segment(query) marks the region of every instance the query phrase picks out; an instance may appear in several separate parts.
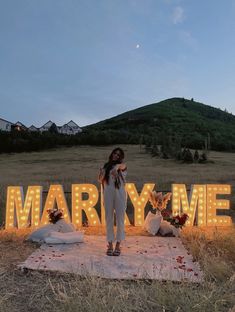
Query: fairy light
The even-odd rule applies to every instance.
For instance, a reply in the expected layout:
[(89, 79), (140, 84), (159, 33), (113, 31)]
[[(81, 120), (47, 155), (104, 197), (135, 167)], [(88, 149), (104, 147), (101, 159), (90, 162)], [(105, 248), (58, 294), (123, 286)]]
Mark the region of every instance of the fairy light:
[(41, 224), (47, 224), (49, 223), (49, 219), (48, 215), (47, 210), (52, 209), (53, 209), (56, 204), (57, 208), (62, 210), (63, 212), (65, 221), (69, 223), (71, 222), (70, 215), (67, 204), (66, 199), (64, 193), (63, 186), (61, 185), (51, 185), (49, 189), (45, 204), (41, 221)]
[(24, 196), (23, 187), (19, 186), (9, 186), (7, 189), (6, 217), (5, 224), (6, 222), (6, 229), (12, 228), (16, 225), (19, 229), (24, 228), (29, 225), (33, 226), (37, 226), (40, 216), (42, 201), (42, 186), (29, 186), (27, 190), (26, 196), (24, 201)]
[(208, 193), (207, 206), (208, 208), (207, 213), (208, 225), (217, 225), (221, 226), (226, 225), (230, 225), (232, 224), (232, 220), (230, 216), (225, 216), (217, 215), (216, 210), (219, 209), (224, 209), (226, 210), (230, 208), (230, 201), (228, 200), (221, 199), (217, 199), (217, 194), (231, 194), (231, 185), (230, 185), (209, 184), (211, 185), (207, 185), (207, 195)]
[(148, 191), (152, 191), (154, 188), (155, 184), (149, 183), (144, 185), (139, 196), (134, 183), (126, 183), (126, 184), (125, 188), (127, 192), (134, 207), (134, 225), (137, 226), (142, 226), (144, 223), (145, 207), (148, 201)]
[[(82, 212), (83, 210), (86, 214), (89, 224), (90, 225), (100, 225), (100, 222), (99, 217), (95, 208), (94, 208), (97, 203), (99, 196), (98, 191), (96, 186), (92, 184), (73, 184), (72, 187), (72, 221), (73, 223), (77, 228), (82, 226)], [(88, 196), (89, 197), (87, 199), (83, 199), (83, 195), (85, 192)]]
[(172, 211), (174, 215), (185, 213), (189, 216), (188, 221), (187, 219), (186, 225), (190, 225), (190, 226), (194, 225), (195, 216), (197, 221), (198, 225), (206, 225), (207, 221), (207, 217), (206, 213), (207, 209), (206, 203), (206, 185), (192, 185), (191, 187), (189, 199), (188, 198), (185, 184), (172, 184)]

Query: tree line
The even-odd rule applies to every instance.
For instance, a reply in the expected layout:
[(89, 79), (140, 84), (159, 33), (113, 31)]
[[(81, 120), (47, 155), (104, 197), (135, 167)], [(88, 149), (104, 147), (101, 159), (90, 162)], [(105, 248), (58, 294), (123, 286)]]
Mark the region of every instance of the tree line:
[(235, 152), (235, 142), (229, 140), (225, 141), (216, 139), (208, 133), (203, 137), (197, 133), (191, 133), (187, 136), (183, 136), (164, 132), (152, 132), (147, 129), (140, 128), (136, 127), (136, 131), (128, 131), (128, 129), (107, 129), (101, 130), (93, 128), (91, 129), (87, 129), (80, 133), (75, 135), (70, 135), (60, 134), (54, 131), (52, 126), (51, 131), (43, 132), (41, 133), (37, 132), (19, 131), (15, 130), (10, 132), (0, 131), (0, 153), (25, 152), (37, 151), (64, 146), (89, 145), (102, 145), (125, 144), (137, 144), (144, 145), (147, 151), (151, 151), (154, 156), (160, 155), (164, 158), (180, 158), (185, 147), (197, 150), (209, 150), (228, 151)]

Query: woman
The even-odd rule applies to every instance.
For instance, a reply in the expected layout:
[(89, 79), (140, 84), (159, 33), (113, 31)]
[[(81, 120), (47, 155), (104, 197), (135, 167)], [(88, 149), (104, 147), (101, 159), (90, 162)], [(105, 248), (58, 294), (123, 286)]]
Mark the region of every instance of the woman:
[[(126, 178), (127, 168), (123, 162), (124, 158), (124, 151), (120, 148), (115, 148), (111, 153), (109, 157), (109, 161), (105, 163), (104, 167), (100, 169), (99, 178), (99, 182), (102, 183), (103, 188), (104, 200), (105, 213), (106, 225), (106, 234), (108, 243), (106, 255), (110, 256), (119, 256), (121, 251), (120, 248), (121, 241), (125, 239), (124, 224), (126, 205), (125, 176)], [(115, 249), (113, 251), (113, 242), (115, 241), (114, 230), (114, 209), (116, 216), (116, 224), (117, 228)]]

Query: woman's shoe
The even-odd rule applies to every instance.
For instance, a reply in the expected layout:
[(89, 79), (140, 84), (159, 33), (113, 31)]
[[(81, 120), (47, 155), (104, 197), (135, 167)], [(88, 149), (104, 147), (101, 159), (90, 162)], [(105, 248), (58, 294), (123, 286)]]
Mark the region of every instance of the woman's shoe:
[(112, 244), (108, 244), (107, 248), (106, 255), (111, 256), (113, 256), (113, 251), (114, 253), (113, 249), (113, 245)]
[(113, 253), (113, 256), (120, 256), (121, 252), (120, 246), (120, 242), (117, 242), (116, 247), (115, 245), (115, 249)]
[(113, 256), (120, 256), (121, 252), (121, 250), (119, 249), (114, 248), (116, 249), (113, 251)]

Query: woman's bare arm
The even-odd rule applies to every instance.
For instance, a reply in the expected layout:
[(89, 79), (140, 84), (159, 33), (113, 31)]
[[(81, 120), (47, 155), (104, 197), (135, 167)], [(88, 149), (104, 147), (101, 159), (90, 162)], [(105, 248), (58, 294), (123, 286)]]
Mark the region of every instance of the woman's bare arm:
[(102, 168), (101, 167), (99, 173), (98, 177), (98, 181), (101, 183), (103, 183), (105, 174), (105, 170)]

